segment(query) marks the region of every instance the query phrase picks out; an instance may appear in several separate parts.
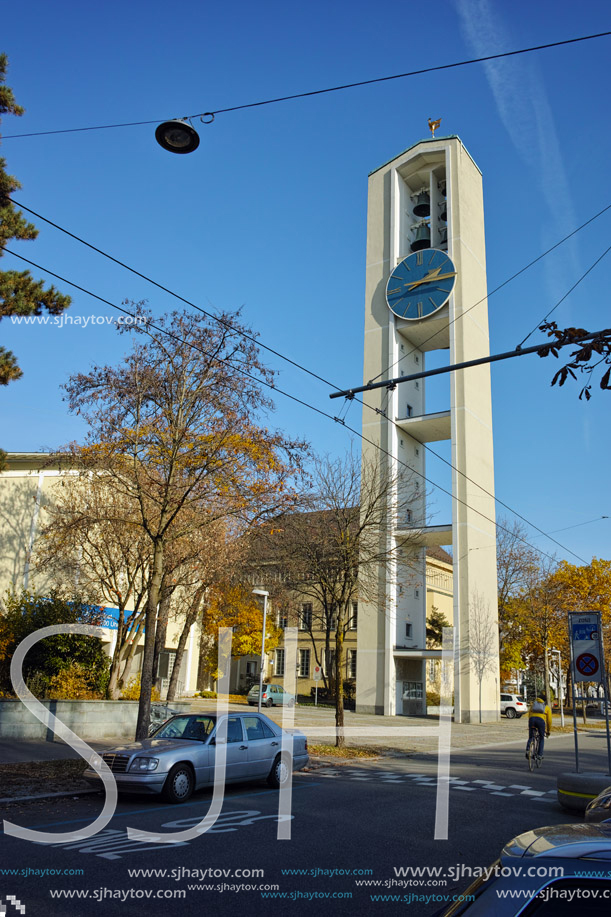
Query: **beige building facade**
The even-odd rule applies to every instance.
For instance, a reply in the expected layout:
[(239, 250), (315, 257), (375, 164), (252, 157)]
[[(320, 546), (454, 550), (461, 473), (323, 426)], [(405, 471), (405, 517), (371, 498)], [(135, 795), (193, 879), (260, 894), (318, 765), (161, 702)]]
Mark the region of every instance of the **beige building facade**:
[[(8, 589), (18, 592), (25, 589), (42, 594), (50, 585), (49, 578), (36, 572), (33, 561), (37, 537), (50, 519), (46, 507), (53, 502), (54, 491), (71, 473), (60, 457), (48, 453), (14, 452), (8, 454), (6, 469), (0, 473), (0, 601)], [(179, 677), (179, 694), (190, 695), (196, 691), (198, 662), (199, 628), (195, 624), (191, 630)], [(165, 649), (160, 655), (157, 679), (162, 697), (167, 690), (174, 663), (175, 649), (182, 626), (180, 618), (170, 617)], [(117, 632), (115, 617), (116, 609), (110, 608), (101, 596), (97, 601), (104, 610), (104, 630), (102, 641), (107, 653), (111, 656), (115, 648)], [(141, 666), (143, 641), (141, 637), (131, 674), (137, 674)]]
[[(363, 382), (395, 380), (392, 384), (363, 393), (363, 463), (368, 462), (382, 449), (388, 456), (388, 472), (409, 474), (423, 485), (407, 516), (399, 518), (394, 508), (400, 494), (389, 498), (388, 512), (394, 523), (386, 548), (404, 544), (418, 583), (404, 586), (381, 565), (378, 573), (378, 600), (362, 604), (359, 613), (357, 711), (409, 715), (426, 712), (427, 661), (440, 657), (440, 651), (427, 648), (425, 620), (428, 608), (437, 600), (449, 607), (450, 593), (437, 591), (427, 573), (427, 550), (446, 546), (453, 554), (452, 615), (455, 632), (455, 719), (466, 722), (479, 718), (479, 683), (482, 679), (482, 719), (495, 721), (499, 715), (499, 687), (496, 583), (494, 475), (490, 378), (488, 365), (452, 372), (447, 378), (447, 403), (428, 407), (426, 377), (400, 383), (400, 377), (421, 373), (431, 365), (453, 364), (489, 355), (482, 174), (457, 136), (423, 139), (369, 175)], [(423, 294), (415, 313), (401, 317), (390, 309), (386, 288), (391, 275), (402, 262), (432, 264), (436, 251), (448, 254), (453, 265), (443, 277), (452, 278), (450, 296), (442, 305)], [(451, 460), (446, 479), (434, 481), (452, 496), (447, 518), (430, 522), (429, 491), (436, 489), (427, 478), (427, 446), (446, 442)], [(483, 676), (476, 660), (487, 659)], [(425, 280), (403, 286), (416, 289)]]

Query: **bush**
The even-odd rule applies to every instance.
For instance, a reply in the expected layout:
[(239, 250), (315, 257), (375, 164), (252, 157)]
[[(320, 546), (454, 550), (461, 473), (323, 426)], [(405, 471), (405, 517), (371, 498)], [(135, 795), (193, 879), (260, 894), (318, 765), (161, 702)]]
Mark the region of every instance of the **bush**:
[[(11, 692), (10, 663), (15, 650), (25, 637), (46, 626), (81, 623), (88, 624), (99, 624), (101, 620), (100, 608), (77, 597), (70, 597), (52, 589), (45, 597), (24, 590), (20, 593), (9, 592), (5, 595), (3, 612), (0, 616), (0, 691), (6, 694)], [(33, 684), (32, 693), (39, 696), (44, 694), (51, 679), (75, 663), (80, 665), (90, 673), (89, 680), (94, 690), (103, 692), (108, 681), (109, 658), (104, 651), (100, 640), (94, 637), (75, 634), (59, 634), (37, 642), (28, 652), (23, 662), (23, 676), (26, 684)]]
[(102, 699), (104, 692), (98, 689), (96, 675), (78, 663), (74, 663), (53, 676), (49, 681), (47, 696), (51, 699), (69, 699), (73, 700), (90, 699)]
[[(122, 699), (129, 700), (139, 700), (141, 692), (141, 674), (139, 673), (131, 679), (127, 686), (124, 687), (121, 696)], [(159, 691), (154, 685), (151, 694), (151, 702), (157, 702), (161, 700)]]
[(426, 691), (426, 700), (427, 706), (438, 707), (440, 706), (440, 696), (439, 692), (435, 691)]
[(50, 677), (39, 671), (34, 671), (26, 681), (27, 688), (38, 698), (46, 698), (48, 695)]

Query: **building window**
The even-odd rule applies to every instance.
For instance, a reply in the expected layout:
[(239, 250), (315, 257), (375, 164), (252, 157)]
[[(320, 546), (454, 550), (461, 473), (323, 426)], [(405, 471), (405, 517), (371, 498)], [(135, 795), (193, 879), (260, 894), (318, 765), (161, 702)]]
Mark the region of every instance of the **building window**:
[(415, 447), (415, 455), (418, 456), (419, 456), (419, 447)]
[(405, 520), (407, 524), (411, 524), (412, 520), (412, 512), (409, 508), (405, 512)]
[(277, 626), (281, 629), (285, 629), (288, 625), (288, 612), (285, 608), (278, 611), (277, 620)]
[(312, 620), (312, 603), (304, 603), (301, 607), (299, 618), (299, 629), (305, 631), (311, 630)]
[(357, 670), (357, 650), (348, 650), (347, 657), (347, 672), (348, 678), (355, 679)]
[(257, 661), (251, 661), (246, 663), (246, 674), (254, 677), (257, 673)]
[(349, 620), (349, 630), (357, 630), (358, 622), (358, 604), (354, 601), (351, 606), (351, 614)]
[(309, 677), (310, 667), (310, 649), (300, 649), (299, 653), (298, 676), (306, 678)]
[(401, 437), (400, 442), (400, 446), (403, 447), (404, 443), (403, 439)]
[(419, 357), (416, 353), (414, 356), (414, 362), (417, 364), (419, 364)]
[(415, 381), (415, 387), (417, 391), (419, 388), (419, 381)]
[(412, 637), (412, 623), (410, 622), (406, 622), (405, 627), (405, 634), (406, 638), (411, 639)]
[(284, 676), (285, 672), (285, 652), (284, 648), (280, 648), (275, 650), (275, 676)]
[(330, 610), (329, 617), (329, 628), (331, 632), (335, 632), (337, 629), (338, 619), (337, 610), (335, 605), (333, 605)]
[(419, 700), (423, 699), (423, 682), (413, 682), (403, 681), (403, 699), (412, 700)]
[(406, 417), (411, 417), (413, 413), (413, 408), (411, 404), (407, 404), (406, 407)]
[(414, 591), (414, 597), (417, 599), (421, 598), (420, 597), (420, 590), (419, 588), (415, 588)]
[(404, 344), (400, 344), (400, 348), (401, 352), (404, 352)]

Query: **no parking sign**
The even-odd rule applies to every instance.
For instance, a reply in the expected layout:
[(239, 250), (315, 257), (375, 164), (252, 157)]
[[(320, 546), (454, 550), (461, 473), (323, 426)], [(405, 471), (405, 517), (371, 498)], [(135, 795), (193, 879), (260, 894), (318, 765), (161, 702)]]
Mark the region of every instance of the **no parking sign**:
[(575, 682), (602, 682), (600, 615), (597, 611), (584, 614), (573, 612), (570, 616), (570, 634), (572, 646), (572, 657), (574, 661), (573, 674)]

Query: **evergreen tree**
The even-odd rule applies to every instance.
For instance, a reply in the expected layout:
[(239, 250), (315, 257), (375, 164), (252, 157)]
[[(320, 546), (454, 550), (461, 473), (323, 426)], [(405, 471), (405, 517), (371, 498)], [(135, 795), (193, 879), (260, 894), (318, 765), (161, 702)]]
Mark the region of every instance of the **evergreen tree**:
[[(29, 271), (0, 270), (0, 318), (16, 315), (40, 315), (45, 308), (52, 315), (61, 314), (70, 304), (70, 298), (60, 293), (52, 286), (45, 289), (44, 283), (33, 278)], [(38, 231), (13, 204), (8, 196), (20, 187), (20, 183), (5, 171), (5, 160), (0, 157), (0, 257), (4, 252), (5, 245), (12, 240), (31, 240), (37, 237)], [(12, 90), (4, 84), (7, 66), (7, 56), (0, 53), (0, 115), (7, 113), (21, 116), (25, 110), (16, 103)], [(21, 377), (22, 372), (13, 353), (0, 345), (0, 384), (5, 385)]]

